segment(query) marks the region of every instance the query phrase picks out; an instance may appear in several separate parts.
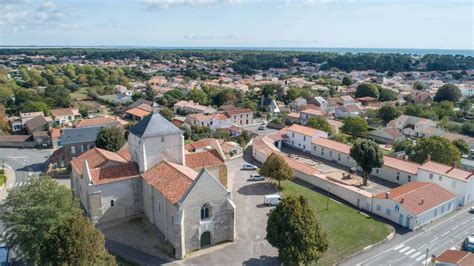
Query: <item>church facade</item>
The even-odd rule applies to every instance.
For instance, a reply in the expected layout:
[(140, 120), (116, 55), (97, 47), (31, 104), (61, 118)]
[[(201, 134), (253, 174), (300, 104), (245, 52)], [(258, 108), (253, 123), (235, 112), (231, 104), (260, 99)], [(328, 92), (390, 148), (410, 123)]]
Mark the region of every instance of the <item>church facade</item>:
[(222, 242), (235, 240), (235, 206), (231, 199), (231, 193), (227, 188), (227, 168), (224, 154), (218, 145), (198, 153), (189, 153), (184, 148), (184, 139), (181, 131), (160, 115), (154, 113), (141, 121), (130, 130), (127, 144), (117, 153), (94, 148), (72, 160), (71, 186), (74, 193), (78, 197), (92, 222), (99, 225), (122, 221), (139, 216), (144, 216), (163, 233), (166, 239), (175, 249), (175, 257), (179, 259), (184, 258), (187, 253)]

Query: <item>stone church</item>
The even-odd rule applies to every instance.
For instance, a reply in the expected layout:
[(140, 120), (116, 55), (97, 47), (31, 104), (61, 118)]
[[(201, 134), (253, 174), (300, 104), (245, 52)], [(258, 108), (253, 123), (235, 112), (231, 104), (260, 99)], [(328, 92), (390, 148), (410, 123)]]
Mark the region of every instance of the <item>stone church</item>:
[(182, 259), (189, 252), (222, 242), (235, 240), (235, 206), (231, 199), (231, 193), (227, 188), (227, 168), (224, 154), (218, 144), (201, 151), (190, 153), (184, 149), (184, 139), (182, 131), (156, 112), (141, 121), (129, 130), (128, 143), (116, 153), (97, 148), (92, 149), (74, 159), (72, 163), (71, 185), (93, 223), (100, 224), (123, 221), (138, 216), (144, 216), (163, 233), (166, 239), (175, 249), (175, 258)]

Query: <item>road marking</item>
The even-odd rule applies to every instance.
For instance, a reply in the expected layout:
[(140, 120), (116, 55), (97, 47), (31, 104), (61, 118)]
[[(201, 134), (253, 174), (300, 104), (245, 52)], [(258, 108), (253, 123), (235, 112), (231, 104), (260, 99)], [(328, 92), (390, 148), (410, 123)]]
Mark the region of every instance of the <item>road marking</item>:
[(420, 255), (422, 252), (418, 251), (409, 257), (414, 258)]
[(458, 225), (454, 227), (450, 230), (455, 230), (460, 227), (459, 226), (459, 225)]
[(431, 262), (431, 258), (427, 258), (424, 262), (423, 264), (426, 265), (428, 265), (429, 262)]
[(407, 246), (406, 247), (398, 251), (402, 253), (408, 250), (409, 249), (411, 248)]
[(439, 237), (436, 237), (432, 239), (429, 243), (431, 243), (439, 239)]
[(413, 248), (413, 249), (410, 250), (404, 253), (406, 256), (407, 254), (407, 256), (416, 251), (417, 250)]
[(463, 225), (469, 222), (470, 221), (464, 221), (464, 222), (460, 224)]
[(422, 255), (415, 260), (418, 261), (419, 261), (426, 257), (426, 255), (424, 254)]
[(441, 237), (443, 237), (450, 233), (450, 231), (448, 231), (442, 234), (441, 233)]
[(397, 246), (392, 249), (395, 250), (395, 251), (405, 246), (404, 244), (401, 244)]
[(3, 164), (5, 167), (10, 169), (11, 171), (13, 169), (10, 165), (6, 164)]

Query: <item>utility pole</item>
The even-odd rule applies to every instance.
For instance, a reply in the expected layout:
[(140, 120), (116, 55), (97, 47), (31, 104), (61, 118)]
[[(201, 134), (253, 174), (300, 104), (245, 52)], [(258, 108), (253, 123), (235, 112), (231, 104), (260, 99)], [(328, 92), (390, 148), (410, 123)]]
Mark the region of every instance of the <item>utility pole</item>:
[(426, 266), (428, 261), (428, 257), (429, 249), (428, 247), (426, 250), (426, 258), (424, 264), (424, 266)]
[(331, 186), (328, 184), (327, 185), (327, 211), (329, 208), (329, 194)]

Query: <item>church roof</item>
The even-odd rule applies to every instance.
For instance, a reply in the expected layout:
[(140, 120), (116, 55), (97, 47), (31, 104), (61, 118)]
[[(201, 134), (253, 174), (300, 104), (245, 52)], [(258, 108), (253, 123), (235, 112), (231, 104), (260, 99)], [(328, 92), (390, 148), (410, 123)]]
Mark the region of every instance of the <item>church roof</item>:
[(159, 114), (158, 113), (154, 113), (146, 117), (129, 130), (129, 132), (139, 137), (160, 136), (181, 133), (181, 130), (175, 126), (170, 122)]

